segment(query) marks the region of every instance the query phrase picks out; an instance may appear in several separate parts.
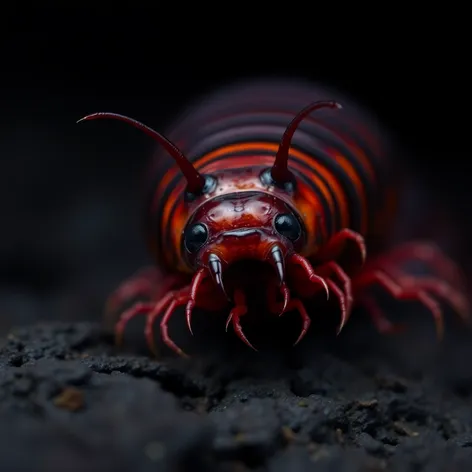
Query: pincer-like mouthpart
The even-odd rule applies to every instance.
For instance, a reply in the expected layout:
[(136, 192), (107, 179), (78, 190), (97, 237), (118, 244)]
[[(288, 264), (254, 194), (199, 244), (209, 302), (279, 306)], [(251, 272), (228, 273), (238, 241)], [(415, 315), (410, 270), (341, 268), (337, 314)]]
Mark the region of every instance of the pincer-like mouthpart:
[(285, 264), (284, 257), (283, 253), (281, 249), (278, 245), (274, 245), (270, 251), (269, 256), (269, 261), (274, 267), (277, 273), (279, 281), (279, 285), (283, 284), (285, 280)]
[(214, 282), (222, 291), (228, 300), (230, 299), (225, 289), (223, 281), (223, 266), (221, 261), (219, 257), (214, 253), (210, 253), (208, 257), (208, 269), (212, 278)]

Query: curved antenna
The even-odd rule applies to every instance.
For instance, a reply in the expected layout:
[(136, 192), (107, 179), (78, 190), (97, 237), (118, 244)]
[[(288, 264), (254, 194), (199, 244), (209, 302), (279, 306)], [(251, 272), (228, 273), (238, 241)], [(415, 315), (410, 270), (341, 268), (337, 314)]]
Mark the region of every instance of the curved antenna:
[(271, 178), (277, 183), (281, 184), (290, 181), (291, 175), (288, 169), (288, 164), (289, 152), (293, 136), (299, 125), (309, 114), (318, 109), (327, 107), (341, 109), (342, 105), (335, 101), (316, 101), (307, 106), (298, 113), (288, 125), (281, 140), (278, 150), (276, 154), (275, 161), (271, 169)]
[(193, 165), (178, 148), (178, 147), (161, 134), (140, 122), (131, 118), (119, 114), (106, 112), (100, 112), (98, 113), (90, 114), (78, 120), (77, 123), (96, 119), (105, 119), (109, 118), (121, 121), (131, 125), (145, 133), (163, 146), (176, 162), (187, 181), (189, 192), (196, 194), (200, 193), (203, 189), (205, 185), (205, 179), (196, 169)]

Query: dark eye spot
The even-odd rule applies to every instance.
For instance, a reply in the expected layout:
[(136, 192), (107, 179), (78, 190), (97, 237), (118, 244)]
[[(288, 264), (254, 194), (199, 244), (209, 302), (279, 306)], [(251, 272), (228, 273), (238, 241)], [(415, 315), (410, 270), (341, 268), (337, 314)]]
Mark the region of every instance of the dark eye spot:
[(204, 245), (208, 238), (208, 232), (206, 226), (200, 223), (197, 223), (193, 225), (186, 228), (184, 234), (184, 243), (186, 250), (190, 253), (195, 253)]
[(277, 232), (288, 239), (294, 241), (298, 239), (301, 235), (301, 227), (299, 222), (295, 215), (289, 213), (285, 214), (280, 214), (275, 218), (274, 225)]

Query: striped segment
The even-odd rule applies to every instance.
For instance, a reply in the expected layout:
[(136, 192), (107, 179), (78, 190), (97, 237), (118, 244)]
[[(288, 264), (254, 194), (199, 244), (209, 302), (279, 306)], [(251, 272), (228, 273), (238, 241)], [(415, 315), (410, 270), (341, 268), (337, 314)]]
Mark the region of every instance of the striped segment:
[[(292, 142), (289, 165), (299, 184), (293, 203), (309, 229), (320, 228), (316, 226), (314, 208), (321, 210), (318, 221), (323, 223), (322, 232), (326, 238), (343, 228), (350, 228), (368, 236), (374, 229), (384, 207), (387, 185), (390, 174), (388, 153), (390, 148), (382, 143), (383, 135), (375, 121), (363, 113), (355, 106), (332, 92), (313, 85), (301, 83), (255, 83), (221, 91), (193, 108), (167, 134), (184, 152), (201, 172), (209, 173), (252, 168), (259, 172), (272, 165), (277, 148), (285, 128), (297, 112), (314, 100), (337, 100), (343, 104), (343, 110), (319, 110), (301, 123)], [(165, 152), (158, 149), (151, 174), (150, 193), (146, 201), (146, 227), (150, 248), (157, 259), (171, 270), (176, 267), (185, 270), (179, 259), (181, 233), (191, 210), (182, 200), (185, 183), (178, 168)], [(314, 247), (319, 235), (311, 234), (310, 244)], [(304, 251), (309, 256), (311, 246)]]

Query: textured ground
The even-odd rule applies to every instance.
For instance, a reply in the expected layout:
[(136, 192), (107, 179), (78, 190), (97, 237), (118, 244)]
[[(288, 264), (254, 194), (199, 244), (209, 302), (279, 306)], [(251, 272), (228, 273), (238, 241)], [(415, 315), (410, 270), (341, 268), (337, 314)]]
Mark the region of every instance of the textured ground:
[[(317, 336), (315, 327), (303, 345), (295, 349), (266, 345), (258, 353), (250, 351), (230, 334), (225, 334), (221, 322), (197, 320), (193, 340), (176, 326), (176, 339), (195, 355), (190, 361), (176, 359), (165, 352), (160, 360), (115, 349), (110, 336), (95, 324), (47, 324), (15, 330), (4, 340), (0, 353), (0, 469), (11, 471), (153, 471), (158, 470), (201, 471), (297, 471), (314, 470), (340, 472), (371, 471), (464, 471), (472, 467), (472, 376), (470, 336), (465, 330), (450, 327), (445, 341), (439, 348), (435, 343), (430, 318), (417, 309), (415, 316), (423, 325), (396, 339), (378, 338), (363, 321), (352, 322), (336, 341)], [(269, 338), (283, 340), (292, 335), (290, 321), (274, 323)]]

